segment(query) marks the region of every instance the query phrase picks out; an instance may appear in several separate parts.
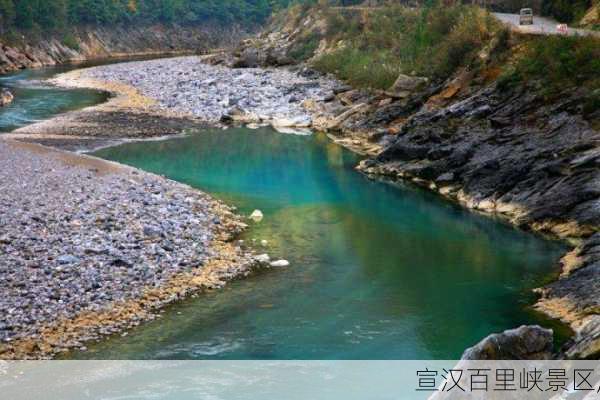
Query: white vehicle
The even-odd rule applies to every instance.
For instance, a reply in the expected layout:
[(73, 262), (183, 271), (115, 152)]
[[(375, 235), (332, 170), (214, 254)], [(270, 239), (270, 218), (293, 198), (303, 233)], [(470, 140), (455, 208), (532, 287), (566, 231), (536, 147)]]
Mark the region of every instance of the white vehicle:
[(524, 8), (520, 10), (519, 17), (519, 24), (522, 25), (532, 25), (534, 24), (533, 15), (533, 10), (530, 8)]

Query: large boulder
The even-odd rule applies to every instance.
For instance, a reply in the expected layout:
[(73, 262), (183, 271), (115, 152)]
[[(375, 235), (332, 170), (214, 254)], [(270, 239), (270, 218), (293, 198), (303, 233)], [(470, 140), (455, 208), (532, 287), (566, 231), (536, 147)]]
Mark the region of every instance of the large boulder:
[(233, 63), (232, 68), (254, 68), (259, 67), (260, 63), (260, 57), (259, 52), (256, 48), (252, 47), (248, 47), (240, 51), (239, 55)]
[(508, 330), (498, 334), (491, 334), (476, 345), (466, 350), (462, 356), (462, 360), (544, 360), (552, 358), (553, 340), (553, 330), (535, 326), (522, 326), (516, 329)]
[(286, 66), (295, 64), (295, 61), (290, 57), (284, 51), (280, 49), (273, 49), (268, 51), (263, 66), (269, 67), (273, 66), (274, 67)]
[(11, 103), (14, 99), (14, 97), (12, 93), (7, 89), (2, 89), (0, 92), (0, 107), (3, 107)]
[(413, 93), (417, 92), (425, 88), (428, 82), (429, 82), (427, 78), (420, 77), (416, 77), (400, 74), (395, 82), (392, 86), (386, 93), (392, 97), (401, 98), (407, 98)]

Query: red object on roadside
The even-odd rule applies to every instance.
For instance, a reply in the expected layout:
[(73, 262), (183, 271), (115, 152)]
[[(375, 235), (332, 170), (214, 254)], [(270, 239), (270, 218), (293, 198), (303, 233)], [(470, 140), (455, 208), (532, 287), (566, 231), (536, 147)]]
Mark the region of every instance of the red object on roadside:
[(568, 25), (566, 24), (558, 24), (556, 28), (558, 32), (558, 33), (563, 34), (568, 34)]

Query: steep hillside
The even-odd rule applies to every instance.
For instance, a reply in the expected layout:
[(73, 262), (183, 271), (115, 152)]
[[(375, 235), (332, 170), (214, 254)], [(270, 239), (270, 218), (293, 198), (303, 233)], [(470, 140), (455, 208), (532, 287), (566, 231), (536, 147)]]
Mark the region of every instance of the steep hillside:
[(600, 1), (595, 1), (593, 5), (586, 12), (580, 22), (581, 25), (587, 27), (594, 29), (600, 29)]

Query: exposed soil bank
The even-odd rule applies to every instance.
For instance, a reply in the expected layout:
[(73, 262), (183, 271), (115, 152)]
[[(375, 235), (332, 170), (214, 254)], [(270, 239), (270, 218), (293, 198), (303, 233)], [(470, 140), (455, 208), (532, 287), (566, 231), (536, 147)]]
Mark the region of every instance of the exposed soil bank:
[(65, 350), (136, 325), (143, 321), (155, 318), (153, 310), (201, 290), (221, 287), (227, 281), (250, 272), (256, 264), (254, 257), (230, 242), (245, 226), (229, 207), (190, 187), (147, 173), (96, 158), (59, 151), (36, 145), (0, 140), (1, 187), (0, 200), (3, 211), (0, 218), (0, 290), (3, 294), (0, 304), (0, 313), (4, 316), (0, 326), (0, 359), (46, 358)]

